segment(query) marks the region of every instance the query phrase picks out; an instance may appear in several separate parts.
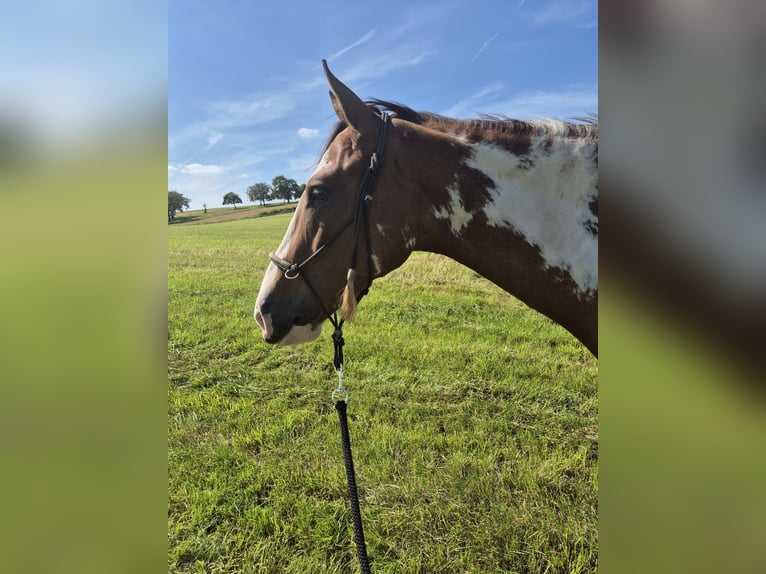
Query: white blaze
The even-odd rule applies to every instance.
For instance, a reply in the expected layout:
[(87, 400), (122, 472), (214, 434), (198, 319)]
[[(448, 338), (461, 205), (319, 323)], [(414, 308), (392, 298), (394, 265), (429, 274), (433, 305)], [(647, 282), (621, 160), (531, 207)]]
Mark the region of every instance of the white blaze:
[[(271, 313), (264, 314), (261, 310), (261, 304), (271, 293), (284, 272), (272, 262), (270, 262), (263, 278), (256, 301), (254, 311), (254, 316), (261, 327), (264, 338), (268, 338), (273, 332)], [(290, 345), (308, 342), (317, 338), (321, 334), (323, 323), (314, 326), (310, 324), (301, 326), (293, 325), (289, 332), (281, 339), (280, 344)], [(293, 238), (296, 222), (297, 210), (290, 223), (283, 239), (275, 253), (280, 258), (287, 259), (286, 255)], [(322, 156), (312, 177), (333, 165), (329, 149)]]
[[(270, 295), (283, 272), (271, 261), (267, 268), (259, 290), (254, 309), (254, 317), (261, 328), (264, 339), (269, 338), (273, 333), (271, 313), (261, 313), (261, 303)], [(295, 324), (286, 335), (281, 339), (280, 343), (286, 345), (300, 344), (314, 340), (322, 333), (322, 323), (316, 326), (308, 325), (299, 326)], [(283, 239), (275, 254), (281, 258), (285, 258), (287, 250), (291, 242), (295, 227), (296, 214), (294, 214)]]

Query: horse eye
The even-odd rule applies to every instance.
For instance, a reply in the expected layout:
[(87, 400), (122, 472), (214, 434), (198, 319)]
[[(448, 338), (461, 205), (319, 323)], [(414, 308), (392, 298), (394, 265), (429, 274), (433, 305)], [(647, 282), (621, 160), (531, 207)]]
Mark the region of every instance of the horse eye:
[(329, 196), (329, 192), (325, 187), (315, 186), (310, 189), (309, 198), (312, 203), (325, 201)]

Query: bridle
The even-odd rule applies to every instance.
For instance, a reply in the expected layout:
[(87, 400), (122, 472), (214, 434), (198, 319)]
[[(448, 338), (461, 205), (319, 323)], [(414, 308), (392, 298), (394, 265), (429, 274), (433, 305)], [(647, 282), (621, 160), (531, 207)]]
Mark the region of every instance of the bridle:
[[(367, 262), (369, 273), (369, 283), (356, 299), (359, 300), (367, 293), (372, 283), (372, 257), (370, 229), (367, 207), (371, 202), (375, 184), (383, 162), (387, 131), (390, 121), (389, 113), (380, 112), (381, 125), (376, 148), (370, 158), (370, 163), (364, 175), (357, 194), (354, 212), (351, 218), (347, 221), (326, 241), (300, 263), (290, 262), (278, 256), (273, 252), (269, 254), (270, 260), (283, 272), (286, 279), (291, 280), (301, 277), (318, 302), (322, 310), (331, 322), (337, 333), (342, 327), (344, 319), (338, 319), (337, 312), (330, 313), (324, 305), (318, 293), (306, 276), (302, 271), (305, 266), (319, 255), (325, 248), (336, 240), (353, 223), (353, 242), (349, 270), (349, 274), (355, 274), (357, 265), (360, 234), (363, 220), (366, 231), (367, 241)], [(338, 360), (336, 356), (336, 369)], [(340, 361), (342, 365), (342, 356)]]

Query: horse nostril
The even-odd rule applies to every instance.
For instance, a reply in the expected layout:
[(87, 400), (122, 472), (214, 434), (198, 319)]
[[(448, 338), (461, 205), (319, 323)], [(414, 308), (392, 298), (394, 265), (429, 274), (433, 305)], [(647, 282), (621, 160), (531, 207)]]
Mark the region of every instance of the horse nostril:
[(256, 322), (260, 328), (264, 339), (267, 339), (273, 335), (273, 327), (271, 322), (271, 318), (269, 314), (263, 314), (259, 306), (257, 304), (254, 310), (254, 317)]

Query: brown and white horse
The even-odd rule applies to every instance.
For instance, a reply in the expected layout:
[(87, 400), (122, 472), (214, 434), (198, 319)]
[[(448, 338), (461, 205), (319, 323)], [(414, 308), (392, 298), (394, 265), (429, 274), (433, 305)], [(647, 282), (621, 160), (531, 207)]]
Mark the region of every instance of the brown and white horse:
[[(267, 269), (255, 305), (255, 318), (267, 343), (297, 344), (317, 338), (328, 315), (338, 309), (347, 318), (354, 313), (356, 300), (374, 278), (381, 277), (403, 264), (414, 249), (444, 254), (469, 267), (567, 329), (593, 353), (597, 354), (598, 252), (598, 127), (595, 122), (523, 121), (492, 117), (475, 120), (457, 120), (380, 101), (365, 103), (334, 76), (323, 62), (333, 106), (340, 119), (305, 190), (284, 238)], [(346, 273), (357, 251), (362, 254), (352, 273)], [(377, 178), (372, 187), (367, 180)]]

